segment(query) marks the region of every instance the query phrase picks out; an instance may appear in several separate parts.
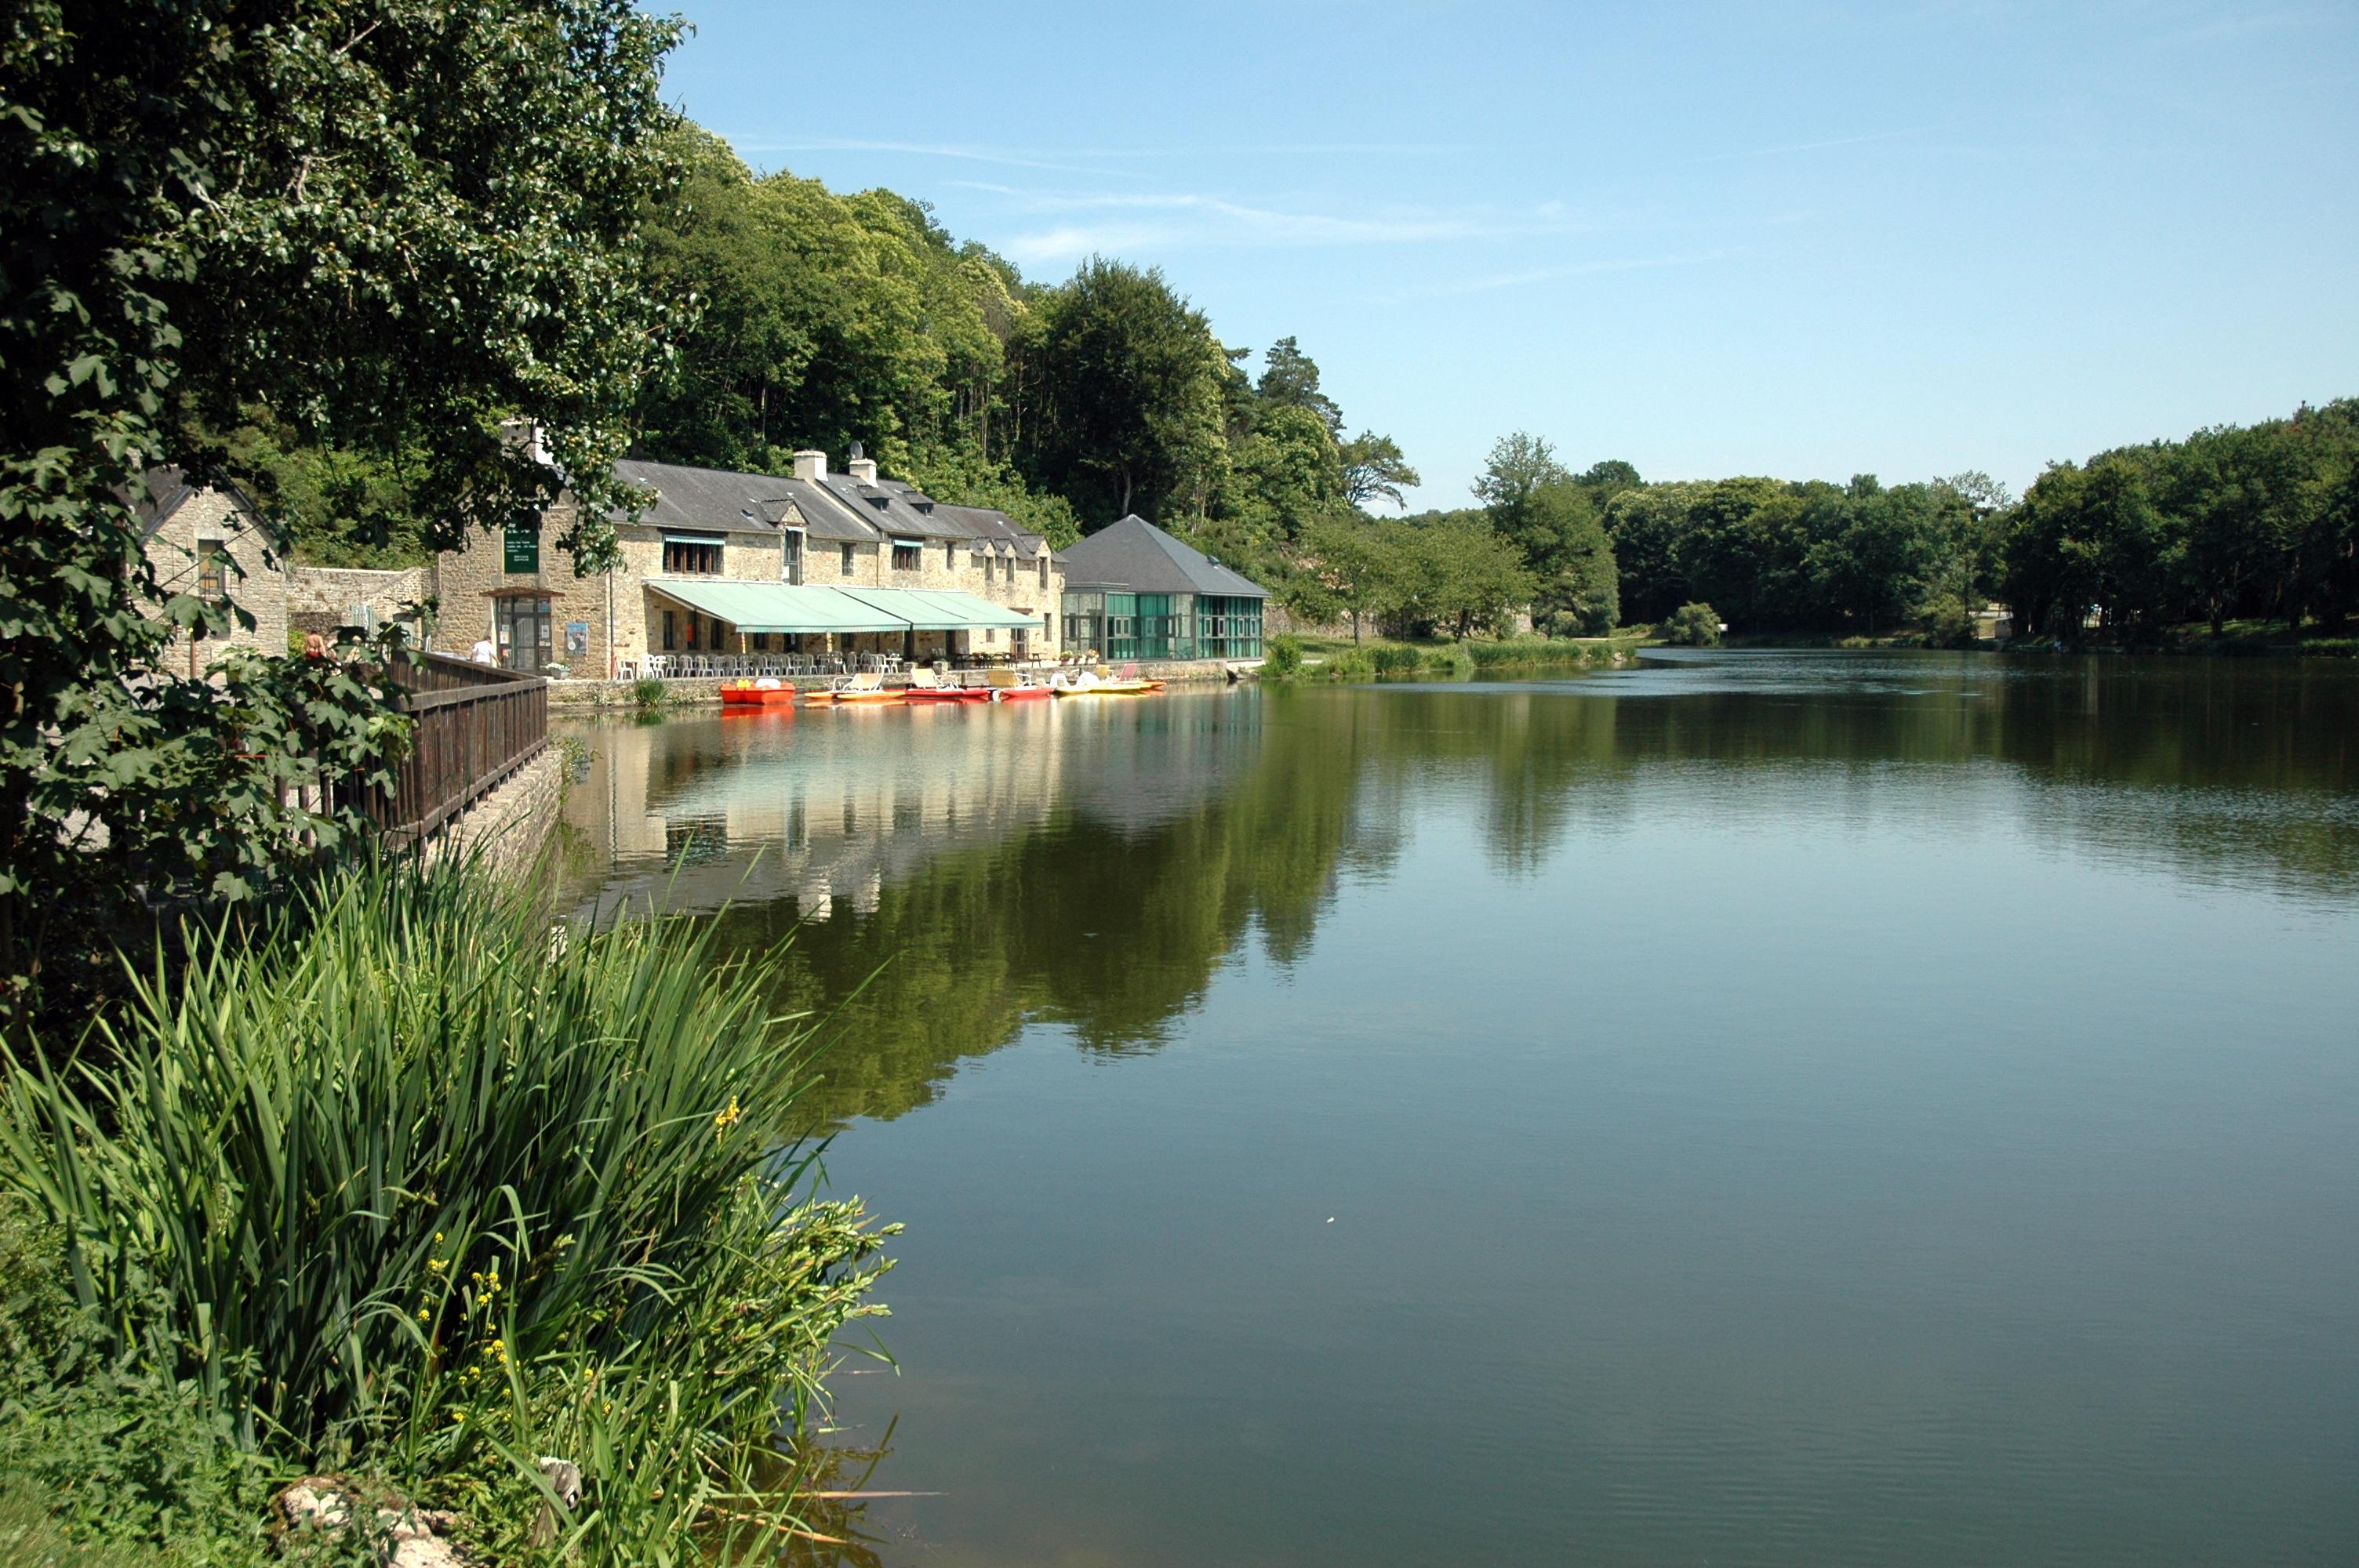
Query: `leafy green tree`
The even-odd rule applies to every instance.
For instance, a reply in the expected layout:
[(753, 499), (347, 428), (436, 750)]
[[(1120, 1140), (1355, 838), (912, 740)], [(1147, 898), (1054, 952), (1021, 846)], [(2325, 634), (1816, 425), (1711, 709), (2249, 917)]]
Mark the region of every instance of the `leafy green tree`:
[(1297, 338), (1288, 335), (1273, 345), (1266, 355), (1265, 370), (1255, 389), (1264, 409), (1299, 409), (1314, 415), (1323, 425), (1332, 442), (1340, 441), (1343, 420), (1340, 407), (1321, 390), (1319, 369), (1314, 362), (1300, 351)]
[(1610, 494), (1622, 476), (1612, 465), (1600, 465), (1596, 484), (1574, 477), (1556, 459), (1549, 442), (1519, 431), (1494, 444), (1485, 470), (1473, 486), (1496, 533), (1519, 550), (1536, 579), (1535, 621), (1548, 631), (1595, 634), (1612, 629), (1620, 616), (1619, 568), (1595, 498), (1601, 490)]
[(1200, 511), (1228, 474), (1224, 393), (1230, 360), (1203, 317), (1169, 287), (1159, 271), (1093, 257), (1068, 284), (1039, 301), (1035, 328), (1020, 342), (1035, 400), (1016, 460), (1027, 481), (1071, 499), (1090, 530), (1134, 511), (1163, 516)]
[(1484, 503), (1493, 525), (1510, 540), (1541, 539), (1545, 532), (1544, 523), (1533, 515), (1536, 497), (1545, 489), (1570, 483), (1572, 476), (1556, 460), (1551, 444), (1521, 430), (1495, 441), (1488, 456), (1485, 470), (1473, 484), (1474, 494)]
[(1367, 430), (1341, 444), (1342, 488), (1344, 499), (1352, 507), (1364, 509), (1380, 499), (1397, 506), (1404, 504), (1402, 491), (1422, 482), (1394, 438)]
[[(143, 1), (100, 18), (62, 0), (24, 0), (0, 27), (0, 682), (13, 696), (0, 724), (0, 962), (15, 1001), (63, 950), (137, 928), (139, 912), (187, 899), (240, 896), (271, 881), (282, 850), (333, 842), (349, 823), (292, 807), (251, 749), (286, 701), (305, 702), (300, 723), (366, 744), (383, 709), (359, 679), (299, 694), (270, 677), (214, 688), (155, 667), (172, 626), (225, 631), (236, 608), (160, 595), (132, 506), (148, 466), (173, 464), (196, 483), (244, 477), (225, 438), (262, 407), (299, 441), (420, 461), (404, 476), (429, 545), (452, 545), (573, 488), (585, 503), (565, 541), (592, 572), (608, 562), (627, 414), (668, 319), (637, 260), (643, 205), (669, 184), (657, 65), (678, 29), (621, 0), (495, 0), (451, 10), (372, 0)], [(340, 741), (285, 763), (310, 776), (353, 761)], [(538, 427), (537, 443), (503, 435), (512, 416)], [(125, 831), (93, 836), (94, 813)]]
[(1397, 575), (1386, 615), (1404, 632), (1443, 632), (1462, 639), (1477, 630), (1505, 631), (1519, 610), (1531, 603), (1537, 585), (1520, 550), (1480, 512), (1460, 512), (1426, 519), (1405, 519), (1378, 524)]
[(1857, 617), (1871, 634), (1896, 624), (1936, 589), (1940, 555), (1940, 508), (1934, 491), (1924, 485), (1886, 490), (1872, 476), (1856, 476), (1843, 492), (1825, 496), (1809, 516), (1810, 538), (1805, 563), (1821, 610), (1830, 619)]
[(1334, 511), (1345, 503), (1339, 450), (1332, 433), (1313, 409), (1284, 405), (1266, 410), (1259, 427), (1236, 450), (1232, 460), (1237, 487), (1270, 511), (1283, 535), (1292, 537), (1313, 517)]
[(1395, 611), (1406, 564), (1399, 554), (1405, 540), (1398, 531), (1346, 514), (1324, 517), (1314, 524), (1302, 540), (1302, 575), (1312, 590), (1299, 595), (1296, 611), (1318, 621), (1350, 620), (1355, 643), (1361, 642), (1364, 621), (1381, 619)]
[(939, 502), (1002, 511), (1025, 530), (1044, 535), (1053, 549), (1077, 543), (1082, 535), (1079, 520), (1071, 503), (1060, 496), (1034, 491), (1008, 468), (984, 460), (973, 448), (927, 449), (900, 466), (897, 473)]
[(1665, 631), (1666, 640), (1675, 644), (1690, 646), (1714, 646), (1721, 641), (1721, 619), (1718, 611), (1707, 603), (1690, 602), (1680, 607), (1669, 618)]

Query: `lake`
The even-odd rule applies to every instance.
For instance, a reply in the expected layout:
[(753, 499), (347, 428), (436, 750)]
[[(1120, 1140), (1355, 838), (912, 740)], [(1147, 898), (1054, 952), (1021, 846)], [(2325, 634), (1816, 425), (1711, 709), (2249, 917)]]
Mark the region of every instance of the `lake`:
[(928, 1494), (866, 1502), (844, 1562), (940, 1565), (2359, 1562), (2359, 665), (1947, 654), (1652, 654), (1639, 668), (1518, 682), (1181, 691), (1158, 698), (589, 724), (560, 845), (577, 901), (658, 896), (714, 915), (741, 951), (798, 935), (772, 971), (782, 1004), (842, 1011), (813, 1122), (833, 1130), (832, 1184), (906, 1226), (878, 1333), (897, 1364), (840, 1378), (836, 1443), (877, 1454), (868, 1487)]

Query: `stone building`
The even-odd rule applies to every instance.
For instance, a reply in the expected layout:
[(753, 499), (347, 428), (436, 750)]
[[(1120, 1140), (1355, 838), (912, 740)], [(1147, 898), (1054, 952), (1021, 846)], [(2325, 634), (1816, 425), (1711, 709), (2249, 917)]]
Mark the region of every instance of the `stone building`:
[(201, 640), (177, 633), (163, 656), (168, 667), (194, 676), (232, 647), (280, 655), (287, 652), (286, 564), (273, 548), (258, 508), (240, 490), (191, 486), (176, 468), (149, 469), (133, 507), (143, 524), (147, 558), (166, 599), (184, 593), (231, 605), (253, 616), (252, 629), (235, 625), (223, 638)]
[(1056, 655), (1063, 576), (1046, 541), (997, 511), (940, 504), (910, 485), (881, 478), (855, 446), (845, 473), (832, 473), (824, 452), (798, 452), (791, 476), (742, 473), (630, 460), (616, 464), (617, 477), (647, 492), (650, 500), (636, 522), (618, 525), (621, 562), (610, 572), (582, 578), (556, 539), (572, 524), (571, 501), (436, 560), (426, 585), (440, 602), (434, 647), (463, 654), (487, 637), (506, 666), (533, 671), (559, 665), (573, 677), (611, 678), (653, 654), (889, 651), (918, 659), (974, 652), (1038, 658)]

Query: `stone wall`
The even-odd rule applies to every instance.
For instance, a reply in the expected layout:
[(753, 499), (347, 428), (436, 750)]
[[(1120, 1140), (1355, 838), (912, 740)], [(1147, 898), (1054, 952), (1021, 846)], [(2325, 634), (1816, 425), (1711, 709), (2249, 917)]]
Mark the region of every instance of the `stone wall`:
[(426, 567), (389, 570), (305, 566), (298, 564), (288, 568), (285, 586), (287, 622), (295, 632), (332, 633), (341, 626), (379, 626), (395, 620), (404, 606), (422, 600), (428, 593)]
[(557, 745), (547, 745), (482, 798), (450, 821), (430, 839), (426, 851), (429, 863), (440, 863), (469, 852), (478, 856), (484, 870), (495, 878), (517, 878), (528, 873), (560, 811), (567, 767), (566, 752)]

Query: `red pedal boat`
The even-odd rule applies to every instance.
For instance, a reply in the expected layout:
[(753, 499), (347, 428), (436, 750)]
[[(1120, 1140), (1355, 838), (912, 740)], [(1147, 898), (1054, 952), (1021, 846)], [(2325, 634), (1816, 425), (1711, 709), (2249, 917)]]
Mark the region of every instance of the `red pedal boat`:
[(797, 697), (793, 685), (766, 678), (763, 681), (741, 680), (721, 687), (721, 696), (724, 708), (790, 708)]

